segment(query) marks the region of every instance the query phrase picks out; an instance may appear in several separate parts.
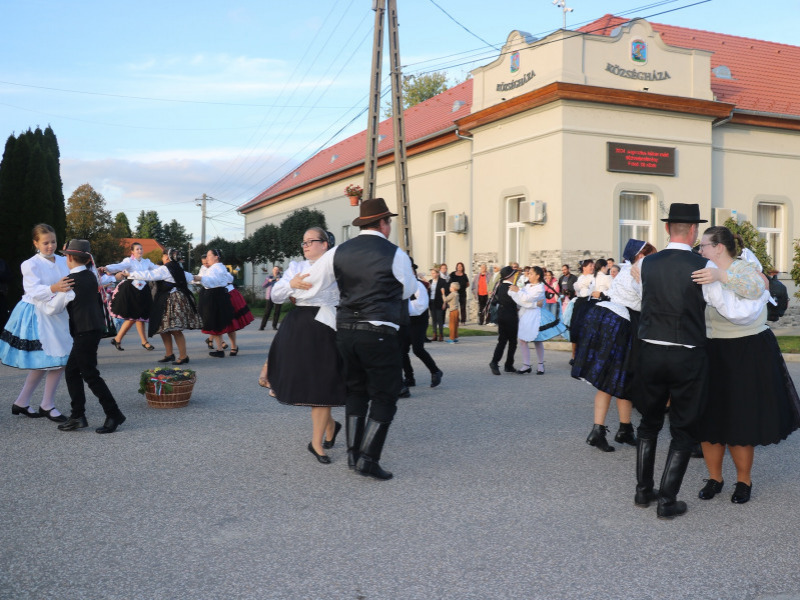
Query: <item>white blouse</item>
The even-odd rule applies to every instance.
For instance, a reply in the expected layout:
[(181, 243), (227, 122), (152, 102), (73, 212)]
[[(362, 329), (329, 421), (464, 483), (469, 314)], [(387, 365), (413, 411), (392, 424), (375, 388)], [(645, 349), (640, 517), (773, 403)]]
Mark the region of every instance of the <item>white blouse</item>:
[(209, 289), (223, 287), (227, 287), (233, 282), (233, 277), (222, 263), (216, 263), (206, 268), (205, 273), (198, 273), (202, 277), (201, 282), (204, 288)]
[[(135, 272), (149, 271), (158, 268), (153, 262), (146, 258), (136, 259), (132, 256), (125, 259), (120, 263), (106, 265), (105, 269), (111, 273), (117, 273), (122, 271)], [(147, 285), (146, 281), (140, 280), (134, 280), (132, 283), (137, 289), (141, 290)]]
[[(339, 293), (338, 286), (335, 281), (333, 283), (315, 293), (312, 297), (295, 299), (296, 306), (316, 306), (321, 308), (314, 319), (336, 330), (336, 320), (335, 309), (339, 302)], [(295, 290), (291, 287), (290, 282), (296, 275), (310, 272), (313, 263), (307, 260), (291, 262), (281, 278), (273, 287), (271, 296), (274, 303), (281, 304), (293, 297)]]
[[(172, 275), (167, 267), (163, 265), (149, 271), (135, 272), (130, 272), (128, 279), (147, 281), (165, 281), (171, 283), (176, 283)], [(192, 274), (184, 271), (187, 284), (192, 282), (193, 278)], [(170, 290), (170, 293), (174, 293), (178, 291), (177, 287)]]
[(421, 281), (417, 281), (417, 289), (414, 300), (409, 299), (409, 316), (420, 316), (428, 309), (430, 300), (428, 295), (428, 291), (425, 286)]
[(55, 262), (51, 262), (38, 253), (21, 264), (24, 293), (22, 300), (34, 306), (38, 324), (38, 336), (45, 354), (52, 356), (64, 356), (70, 353), (72, 346), (72, 338), (69, 332), (69, 318), (66, 308), (67, 304), (75, 298), (75, 291), (53, 293), (49, 287), (70, 274), (64, 256), (55, 255)]
[(595, 278), (593, 274), (585, 275), (581, 274), (577, 279), (574, 285), (574, 289), (577, 297), (589, 297), (594, 290), (595, 282)]

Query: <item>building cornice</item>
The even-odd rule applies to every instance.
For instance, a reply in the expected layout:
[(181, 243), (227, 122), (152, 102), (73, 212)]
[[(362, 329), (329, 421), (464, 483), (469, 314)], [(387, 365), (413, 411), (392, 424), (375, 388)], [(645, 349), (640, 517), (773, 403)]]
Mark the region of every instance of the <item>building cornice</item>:
[(561, 100), (588, 102), (692, 114), (716, 118), (726, 118), (736, 106), (730, 104), (705, 100), (656, 94), (642, 91), (633, 91), (559, 82), (555, 82), (543, 87), (461, 118), (456, 123), (460, 132), (470, 132), (477, 128), (544, 105)]

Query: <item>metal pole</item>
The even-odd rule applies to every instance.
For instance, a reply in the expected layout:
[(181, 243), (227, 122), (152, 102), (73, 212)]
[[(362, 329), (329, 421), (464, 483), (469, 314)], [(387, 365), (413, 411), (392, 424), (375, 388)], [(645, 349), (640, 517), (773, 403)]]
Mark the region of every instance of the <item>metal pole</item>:
[(372, 66), (371, 75), (371, 89), (367, 133), (367, 145), (365, 159), (364, 184), (364, 199), (374, 198), (376, 181), (379, 135), (378, 130), (380, 115), (380, 107), (382, 68), (382, 51), (385, 4), (385, 0), (373, 0), (373, 9), (375, 13)]
[(410, 209), (408, 187), (407, 158), (403, 111), (402, 82), (396, 0), (388, 0), (389, 40), (391, 67), (392, 100), (393, 122), (395, 174), (398, 206), (401, 219), (400, 247), (408, 254), (413, 256)]

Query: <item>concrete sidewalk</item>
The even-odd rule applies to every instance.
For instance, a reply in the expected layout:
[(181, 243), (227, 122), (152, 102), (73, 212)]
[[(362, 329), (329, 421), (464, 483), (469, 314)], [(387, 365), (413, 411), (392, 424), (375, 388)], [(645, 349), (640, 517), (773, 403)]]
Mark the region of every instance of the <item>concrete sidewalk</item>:
[[(258, 332), (255, 323), (240, 333), (240, 356), (210, 359), (199, 332), (189, 334), (190, 366), (198, 372), (198, 385), (188, 408), (152, 410), (136, 392), (140, 370), (152, 366), (161, 352), (145, 352), (129, 334), (120, 353), (104, 342), (99, 366), (128, 419), (115, 434), (100, 436), (92, 430), (103, 422), (100, 407), (91, 397), (88, 404), (89, 429), (63, 434), (48, 420), (11, 416), (10, 407), (26, 374), (0, 366), (5, 407), (0, 409), (0, 450), (4, 459), (0, 485), (0, 599), (196, 599), (552, 599), (800, 599), (798, 561), (800, 434), (755, 452), (753, 499), (743, 506), (728, 501), (736, 478), (731, 462), (726, 462), (724, 492), (710, 502), (696, 499), (706, 474), (702, 460), (692, 460), (680, 496), (690, 505), (688, 514), (671, 522), (656, 520), (655, 510), (633, 507), (635, 448), (616, 445), (618, 451), (606, 455), (584, 443), (592, 423), (593, 388), (569, 377), (566, 352), (547, 351), (545, 376), (491, 375), (488, 366), (494, 337), (463, 337), (461, 343), (427, 345), (445, 375), (441, 387), (430, 389), (420, 363), (413, 357), (418, 385), (400, 405), (386, 445), (382, 465), (396, 474), (392, 481), (376, 482), (347, 471), (343, 431), (332, 452), (333, 465), (320, 465), (306, 450), (311, 428), (309, 409), (280, 405), (256, 384), (272, 332)], [(68, 412), (67, 388), (61, 383), (56, 406)], [(667, 444), (662, 436), (656, 470), (659, 477)], [(616, 413), (613, 407), (607, 423), (616, 431)], [(797, 381), (800, 364), (788, 365)], [(343, 409), (334, 409), (335, 419), (343, 421)]]

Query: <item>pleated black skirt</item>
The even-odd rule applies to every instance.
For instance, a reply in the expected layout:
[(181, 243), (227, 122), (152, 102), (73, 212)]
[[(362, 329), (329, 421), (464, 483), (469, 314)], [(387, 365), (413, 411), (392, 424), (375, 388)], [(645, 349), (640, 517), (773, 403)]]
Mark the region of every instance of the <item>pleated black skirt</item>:
[(295, 307), (284, 318), (270, 348), (268, 360), (268, 380), (280, 403), (289, 405), (322, 407), (345, 405), (345, 386), (342, 376), (343, 364), (336, 346), (336, 332), (329, 327), (315, 320), (318, 307)]
[(134, 286), (132, 281), (126, 279), (119, 283), (119, 285), (115, 288), (110, 307), (112, 316), (128, 320), (148, 321), (152, 307), (152, 296), (149, 284), (145, 285), (143, 289), (139, 290)]
[(708, 340), (707, 348), (709, 363), (709, 394), (707, 407), (703, 416), (697, 424), (696, 435), (699, 440), (719, 444), (750, 446), (776, 444), (800, 427), (800, 401), (775, 337), (770, 329), (758, 334), (741, 338)]

